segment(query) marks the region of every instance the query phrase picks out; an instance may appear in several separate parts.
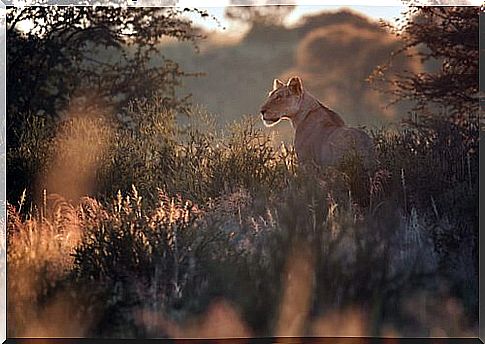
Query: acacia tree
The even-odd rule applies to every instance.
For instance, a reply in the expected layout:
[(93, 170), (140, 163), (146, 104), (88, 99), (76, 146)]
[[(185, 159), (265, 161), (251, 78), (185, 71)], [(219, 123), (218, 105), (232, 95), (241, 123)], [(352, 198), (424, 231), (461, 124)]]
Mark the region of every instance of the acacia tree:
[(77, 109), (80, 115), (94, 113), (98, 116), (113, 116), (134, 98), (149, 97), (155, 93), (160, 108), (183, 111), (188, 104), (187, 96), (178, 96), (176, 90), (185, 74), (176, 62), (163, 57), (160, 39), (166, 37), (192, 42), (196, 48), (201, 33), (193, 28), (190, 21), (183, 16), (184, 12), (193, 11), (207, 17), (205, 12), (194, 9), (119, 6), (47, 6), (11, 7), (7, 9), (7, 174), (9, 181), (9, 198), (16, 197), (26, 188), (32, 191), (37, 176), (42, 173), (50, 154), (48, 143), (53, 137), (64, 109)]
[(406, 14), (405, 20), (394, 25), (389, 24), (384, 25), (404, 42), (403, 47), (394, 53), (395, 55), (404, 53), (419, 57), (422, 62), (433, 61), (438, 64), (437, 70), (417, 73), (403, 73), (395, 75), (393, 79), (383, 79), (382, 67), (376, 70), (373, 76), (375, 81), (384, 81), (392, 85), (391, 92), (400, 100), (406, 99), (416, 102), (415, 110), (423, 110), (429, 105), (438, 105), (454, 118), (477, 113), (478, 109), (478, 92), (479, 16), (480, 11), (479, 7), (441, 7), (427, 6), (421, 7), (411, 6)]
[[(157, 89), (164, 95), (168, 106), (175, 106), (180, 102), (175, 96), (175, 88), (180, 82), (180, 77), (185, 75), (177, 63), (163, 57), (158, 44), (162, 37), (171, 37), (180, 40), (194, 42), (203, 36), (191, 26), (191, 21), (181, 16), (186, 9), (148, 7), (144, 8), (120, 6), (113, 7), (99, 6), (32, 6), (23, 8), (13, 7), (7, 8), (7, 103), (9, 127), (17, 126), (24, 113), (41, 111), (54, 116), (74, 93), (84, 94), (88, 91), (98, 98), (117, 106), (137, 96), (149, 94)], [(202, 15), (207, 16), (205, 12), (193, 9)]]

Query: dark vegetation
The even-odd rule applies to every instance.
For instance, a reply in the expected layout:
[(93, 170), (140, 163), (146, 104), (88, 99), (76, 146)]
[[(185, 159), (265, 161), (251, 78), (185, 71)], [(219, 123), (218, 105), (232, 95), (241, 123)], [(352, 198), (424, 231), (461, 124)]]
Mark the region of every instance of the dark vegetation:
[[(379, 159), (373, 170), (366, 169), (362, 161), (350, 155), (337, 166), (326, 168), (300, 167), (291, 146), (274, 147), (270, 134), (254, 125), (257, 119), (250, 117), (219, 130), (213, 116), (174, 97), (176, 106), (163, 100), (175, 94), (163, 89), (152, 95), (136, 96), (117, 107), (106, 100), (99, 102), (70, 99), (63, 116), (39, 114), (36, 107), (24, 111), (9, 105), (9, 131), (17, 137), (8, 147), (8, 336), (100, 336), (107, 337), (182, 336), (191, 337), (289, 335), (313, 335), (476, 336), (478, 317), (478, 114), (474, 103), (478, 73), (472, 50), (478, 53), (478, 8), (413, 8), (401, 34), (405, 48), (423, 44), (428, 50), (411, 49), (404, 52), (429, 54), (442, 68), (426, 74), (374, 74), (375, 82), (387, 84), (383, 89), (417, 102), (412, 116), (401, 125), (372, 131)], [(470, 74), (461, 92), (448, 92), (449, 80), (464, 78), (463, 70)], [(323, 43), (318, 29), (309, 31), (306, 46)], [(429, 42), (422, 30), (438, 35), (444, 27), (456, 30)], [(9, 73), (25, 73), (25, 66), (9, 65)], [(23, 93), (11, 93), (13, 103)], [(460, 51), (470, 56), (464, 59), (455, 54)], [(24, 41), (36, 40), (35, 36), (26, 36)], [(317, 49), (308, 58), (317, 59)]]

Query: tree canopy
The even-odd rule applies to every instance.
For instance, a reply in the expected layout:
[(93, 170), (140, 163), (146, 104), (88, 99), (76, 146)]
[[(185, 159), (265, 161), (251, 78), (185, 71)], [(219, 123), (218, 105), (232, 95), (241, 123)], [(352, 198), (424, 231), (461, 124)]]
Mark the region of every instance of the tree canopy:
[[(417, 73), (399, 73), (392, 79), (385, 80), (393, 85), (392, 92), (400, 99), (408, 99), (416, 102), (416, 110), (422, 110), (428, 105), (437, 105), (456, 115), (478, 111), (478, 97), (479, 11), (479, 7), (433, 7), (429, 6), (419, 7), (411, 6), (406, 14), (405, 20), (392, 25), (385, 25), (394, 33), (403, 40), (404, 46), (394, 54), (410, 54), (419, 56), (423, 62), (434, 61), (438, 66), (436, 70)], [(382, 76), (382, 67), (374, 72), (374, 77)]]
[[(8, 87), (7, 106), (10, 125), (15, 124), (15, 118), (21, 113), (42, 111), (49, 114), (55, 114), (69, 99), (73, 94), (93, 94), (99, 99), (117, 105), (125, 103), (127, 100), (159, 90), (165, 97), (166, 104), (172, 106), (177, 103), (174, 90), (184, 73), (176, 62), (164, 58), (160, 49), (159, 42), (164, 37), (170, 37), (178, 40), (194, 42), (203, 35), (192, 27), (190, 20), (181, 15), (186, 11), (196, 11), (205, 16), (205, 12), (195, 10), (171, 8), (112, 6), (30, 6), (7, 8), (7, 83)], [(155, 56), (160, 63), (153, 63)]]

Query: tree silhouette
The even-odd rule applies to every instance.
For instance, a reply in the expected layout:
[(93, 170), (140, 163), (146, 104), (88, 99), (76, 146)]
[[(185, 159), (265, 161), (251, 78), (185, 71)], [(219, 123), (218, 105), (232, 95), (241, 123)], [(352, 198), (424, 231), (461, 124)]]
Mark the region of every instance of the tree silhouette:
[(478, 87), (479, 7), (427, 7), (410, 7), (407, 13), (407, 18), (402, 25), (387, 25), (395, 35), (401, 38), (406, 44), (394, 54), (411, 54), (411, 50), (423, 61), (433, 61), (439, 65), (436, 70), (417, 73), (401, 73), (390, 79), (383, 79), (382, 67), (374, 72), (374, 81), (378, 80), (393, 84), (392, 91), (398, 100), (408, 99), (416, 102), (416, 110), (422, 110), (429, 105), (439, 106), (454, 117), (476, 113), (478, 109)]
[[(191, 26), (191, 21), (180, 16), (186, 9), (146, 7), (66, 6), (34, 6), (22, 8), (13, 7), (7, 8), (7, 103), (9, 126), (16, 125), (22, 113), (43, 111), (54, 116), (73, 94), (95, 94), (97, 98), (115, 105), (119, 105), (134, 97), (148, 94), (155, 90), (160, 90), (166, 97), (167, 104), (172, 106), (177, 103), (174, 90), (184, 73), (176, 62), (163, 58), (158, 43), (162, 37), (171, 37), (176, 39), (195, 42), (202, 35)], [(160, 63), (152, 63), (153, 57), (159, 57)], [(28, 31), (21, 28), (28, 24)]]

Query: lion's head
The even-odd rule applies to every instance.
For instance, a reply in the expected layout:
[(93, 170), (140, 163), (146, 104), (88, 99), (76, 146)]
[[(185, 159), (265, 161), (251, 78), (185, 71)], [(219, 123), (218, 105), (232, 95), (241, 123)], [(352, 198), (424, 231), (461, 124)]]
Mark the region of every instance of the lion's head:
[(282, 119), (290, 119), (296, 115), (300, 109), (300, 102), (303, 91), (302, 83), (299, 77), (292, 77), (286, 85), (281, 81), (277, 79), (274, 80), (272, 90), (263, 104), (260, 110), (263, 122), (267, 126), (272, 126)]

